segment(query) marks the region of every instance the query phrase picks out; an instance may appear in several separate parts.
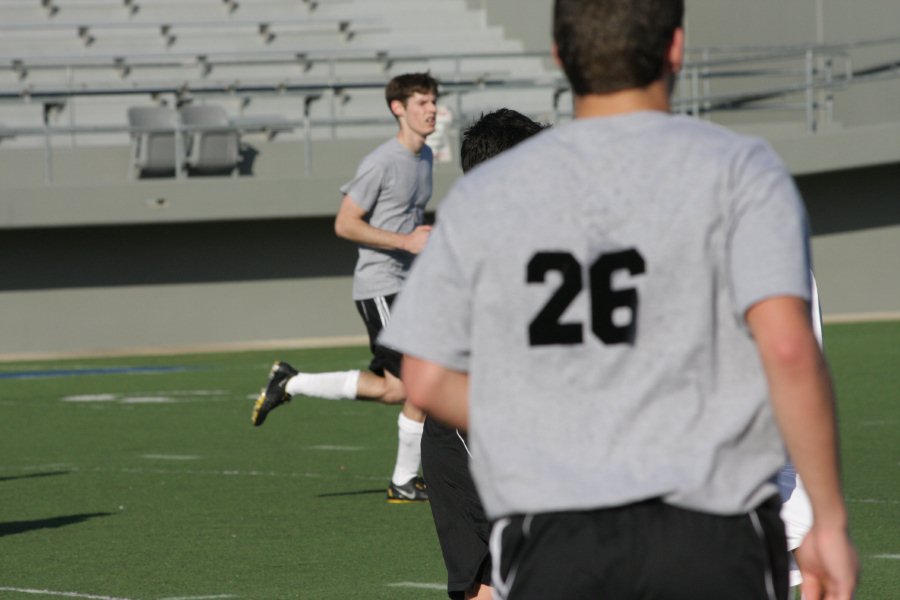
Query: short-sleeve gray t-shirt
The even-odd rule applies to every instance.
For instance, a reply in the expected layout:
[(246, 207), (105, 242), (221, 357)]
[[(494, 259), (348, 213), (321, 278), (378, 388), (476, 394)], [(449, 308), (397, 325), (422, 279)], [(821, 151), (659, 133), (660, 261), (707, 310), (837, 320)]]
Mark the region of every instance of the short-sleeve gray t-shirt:
[(436, 227), (392, 310), (392, 321), (380, 341), (404, 352), (470, 374), (470, 464), (488, 516), (601, 508), (657, 498), (676, 506), (718, 514), (744, 513), (778, 491), (772, 479), (786, 458), (774, 419), (763, 369), (744, 319), (747, 308), (768, 297), (791, 296), (809, 299), (808, 233), (804, 208), (786, 168), (766, 144), (697, 120), (654, 111), (578, 121), (544, 132), (479, 167), (458, 181), (439, 210)]
[[(432, 192), (432, 152), (426, 145), (415, 155), (394, 137), (379, 146), (362, 160), (353, 179), (341, 187), (340, 191), (351, 198), (356, 204), (367, 212), (366, 221), (373, 227), (399, 233), (409, 233), (424, 222), (424, 212)], [(388, 251), (360, 245), (353, 281), (353, 299), (360, 300), (397, 293), (401, 288), (414, 258), (412, 254), (401, 251)]]

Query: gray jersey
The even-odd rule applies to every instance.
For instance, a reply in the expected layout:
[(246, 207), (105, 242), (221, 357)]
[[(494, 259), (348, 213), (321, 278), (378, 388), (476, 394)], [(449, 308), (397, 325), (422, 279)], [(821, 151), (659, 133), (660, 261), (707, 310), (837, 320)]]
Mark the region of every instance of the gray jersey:
[(473, 474), (489, 516), (608, 507), (659, 497), (672, 505), (719, 514), (746, 512), (777, 491), (772, 479), (786, 458), (773, 416), (760, 360), (745, 323), (745, 311), (759, 300), (776, 296), (809, 297), (808, 235), (804, 209), (787, 170), (766, 144), (700, 121), (652, 111), (606, 118), (581, 120), (545, 132), (479, 167), (457, 182), (438, 213), (437, 226), (397, 302), (383, 343), (470, 375), (470, 444)]
[[(425, 145), (417, 156), (393, 137), (374, 150), (362, 160), (354, 178), (339, 189), (342, 193), (349, 196), (356, 204), (367, 212), (367, 221), (371, 226), (397, 233), (409, 233), (424, 222), (424, 211), (432, 191), (432, 151)], [(392, 294), (400, 290), (413, 260), (414, 255), (401, 251), (390, 251), (360, 246), (353, 284), (353, 299), (359, 300)]]

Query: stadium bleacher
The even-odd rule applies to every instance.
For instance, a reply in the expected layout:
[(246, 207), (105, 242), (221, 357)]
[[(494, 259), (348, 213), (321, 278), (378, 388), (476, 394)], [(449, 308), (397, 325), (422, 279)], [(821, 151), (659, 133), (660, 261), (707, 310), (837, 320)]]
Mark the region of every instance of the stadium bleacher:
[[(48, 142), (53, 145), (120, 145), (128, 143), (127, 109), (150, 103), (174, 109), (209, 99), (224, 108), (229, 122), (236, 127), (283, 132), (279, 139), (379, 135), (392, 123), (384, 111), (381, 87), (395, 73), (428, 69), (463, 92), (450, 103), (455, 111), (473, 112), (491, 104), (483, 99), (487, 81), (520, 77), (550, 77), (546, 58), (524, 55), (521, 42), (505, 39), (501, 28), (487, 25), (483, 11), (469, 9), (463, 0), (394, 0), (376, 3), (346, 0), (324, 2), (273, 0), (37, 0), (0, 3), (0, 123), (13, 132), (1, 139), (6, 147), (47, 145), (39, 130), (65, 131)], [(521, 91), (518, 101), (526, 103), (533, 97), (532, 108), (545, 107), (552, 98), (552, 89)], [(306, 121), (332, 123), (306, 130), (299, 125)], [(434, 36), (433, 23), (440, 23), (441, 36)], [(50, 114), (42, 107), (50, 102), (56, 107)], [(111, 130), (120, 125), (121, 135)]]
[[(264, 132), (266, 141), (303, 141), (384, 135), (393, 125), (384, 109), (381, 88), (389, 77), (405, 71), (429, 70), (443, 80), (443, 104), (460, 120), (496, 106), (511, 105), (549, 122), (566, 116), (570, 99), (562, 79), (545, 54), (524, 52), (521, 41), (507, 39), (501, 27), (489, 24), (484, 11), (463, 0), (388, 0), (376, 3), (359, 0), (55, 0), (5, 1), (0, 2), (0, 142), (4, 147), (129, 146), (128, 108), (152, 105), (172, 108), (209, 103), (219, 105), (236, 134)], [(806, 47), (695, 52), (680, 84), (676, 107), (694, 114), (743, 111), (737, 122), (761, 107), (792, 113), (788, 119), (815, 130), (823, 116), (832, 119), (831, 93), (851, 76), (847, 49), (818, 48), (812, 60)]]

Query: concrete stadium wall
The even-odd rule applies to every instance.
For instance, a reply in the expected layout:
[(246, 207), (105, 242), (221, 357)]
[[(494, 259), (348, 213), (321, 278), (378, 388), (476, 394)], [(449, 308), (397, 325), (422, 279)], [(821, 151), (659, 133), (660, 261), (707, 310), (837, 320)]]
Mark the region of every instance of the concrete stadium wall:
[[(128, 146), (54, 151), (54, 184), (44, 184), (42, 153), (0, 149), (0, 258), (0, 358), (18, 358), (36, 355), (103, 353), (216, 347), (364, 341), (366, 335), (351, 299), (351, 276), (356, 258), (356, 247), (334, 237), (333, 216), (341, 199), (337, 188), (352, 176), (358, 160), (379, 141), (365, 140), (317, 144), (312, 177), (303, 176), (303, 144), (274, 142), (262, 147), (255, 176), (127, 181)], [(435, 171), (435, 197), (443, 196), (458, 172), (456, 165), (440, 165)]]
[[(0, 206), (5, 225), (0, 236), (3, 275), (0, 286), (0, 357), (76, 353), (108, 353), (152, 348), (161, 350), (255, 345), (293, 345), (305, 342), (364, 340), (364, 331), (350, 299), (350, 278), (355, 260), (354, 246), (334, 237), (332, 226), (339, 182), (351, 175), (357, 158), (372, 142), (366, 141), (349, 150), (347, 160), (328, 162), (325, 171), (347, 171), (343, 177), (328, 172), (309, 177), (212, 178), (204, 181), (34, 185), (5, 191)], [(900, 255), (900, 162), (887, 165), (797, 175), (797, 183), (807, 202), (813, 233), (814, 261), (826, 318), (900, 316), (900, 284), (895, 263)], [(436, 175), (435, 199), (440, 199), (459, 172), (452, 166), (442, 166)], [(92, 164), (113, 151), (86, 151), (67, 158)], [(264, 155), (297, 155), (292, 144), (274, 144)], [(9, 182), (11, 164), (0, 152), (0, 177)], [(146, 200), (165, 199), (163, 207)]]
[(827, 320), (849, 320), (861, 318), (900, 318), (900, 214), (900, 162), (895, 164), (831, 172), (797, 177), (797, 184), (806, 202), (813, 234), (813, 264), (819, 286), (823, 312)]
[[(128, 146), (56, 149), (53, 155), (54, 183), (45, 183), (43, 150), (0, 149), (0, 358), (131, 351), (361, 341), (365, 334), (349, 296), (355, 248), (333, 237), (331, 222), (339, 200), (337, 187), (351, 176), (358, 160), (380, 140), (315, 143), (310, 177), (303, 175), (304, 144), (289, 142), (260, 142), (252, 176), (128, 182)], [(752, 124), (741, 129), (766, 137), (787, 162), (806, 201), (813, 232), (813, 258), (826, 319), (897, 318), (900, 313), (900, 279), (897, 275), (900, 242), (900, 119), (809, 135), (790, 126)], [(900, 23), (900, 2), (860, 0), (851, 13), (836, 0), (822, 0), (824, 20), (815, 21), (816, 0), (799, 0), (787, 8), (778, 0), (751, 3), (688, 0), (690, 38), (695, 44), (812, 42), (820, 33), (833, 42), (880, 35), (887, 24)], [(539, 18), (521, 19), (525, 1), (528, 15), (549, 14), (552, 0), (484, 0), (488, 22), (507, 25), (508, 35), (522, 38), (528, 49), (543, 49), (550, 35)], [(897, 85), (863, 87), (850, 105), (859, 113), (897, 101)], [(435, 174), (435, 204), (460, 172), (455, 165), (440, 165)], [(781, 10), (790, 10), (790, 24), (785, 23)]]
[(148, 347), (188, 346), (266, 340), (362, 335), (350, 296), (349, 278), (355, 259), (355, 249), (334, 239), (331, 218), (284, 218), (274, 220), (16, 229), (0, 235), (0, 254), (19, 257), (22, 266), (3, 279), (0, 291), (0, 353), (88, 351), (99, 352)]

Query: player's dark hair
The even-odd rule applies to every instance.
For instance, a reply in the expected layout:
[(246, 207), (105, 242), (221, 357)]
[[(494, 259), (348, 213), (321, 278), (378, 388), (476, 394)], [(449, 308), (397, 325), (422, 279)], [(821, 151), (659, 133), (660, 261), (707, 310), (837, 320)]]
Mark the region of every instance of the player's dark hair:
[(663, 76), (667, 51), (676, 29), (682, 26), (684, 11), (684, 0), (555, 0), (553, 34), (562, 67), (576, 95), (608, 93), (633, 88), (643, 88)]
[(465, 129), (462, 135), (461, 150), (461, 166), (465, 173), (475, 166), (539, 132), (547, 127), (514, 110), (502, 108), (487, 114), (482, 114), (480, 119)]
[(438, 81), (429, 74), (431, 73), (411, 73), (399, 75), (391, 79), (387, 84), (385, 88), (385, 97), (389, 110), (393, 101), (398, 100), (405, 106), (409, 98), (416, 93), (426, 94), (431, 93), (437, 95), (438, 91)]

